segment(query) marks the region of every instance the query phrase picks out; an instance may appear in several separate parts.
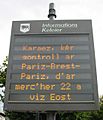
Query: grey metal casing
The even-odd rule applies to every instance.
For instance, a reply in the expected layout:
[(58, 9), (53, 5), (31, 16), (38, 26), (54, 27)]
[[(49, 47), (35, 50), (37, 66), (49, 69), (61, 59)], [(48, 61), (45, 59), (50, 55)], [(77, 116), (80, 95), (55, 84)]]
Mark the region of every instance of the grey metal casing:
[[(40, 20), (38, 21), (14, 21), (12, 25), (11, 39), (9, 57), (8, 68), (7, 72), (6, 87), (4, 110), (11, 111), (35, 111), (33, 112), (42, 111), (62, 111), (93, 110), (99, 110), (98, 99), (97, 80), (96, 73), (95, 56), (94, 52), (93, 35), (92, 28), (92, 24), (91, 20)], [(33, 53), (37, 54), (40, 52), (36, 52), (34, 51), (28, 52), (20, 51), (19, 47), (23, 45), (51, 45), (55, 48), (56, 46), (62, 44), (67, 44), (79, 46), (77, 49), (73, 51), (73, 55), (74, 54), (80, 54), (80, 57), (77, 57), (73, 60), (68, 62), (75, 63), (80, 63), (81, 67), (81, 70), (74, 70), (74, 72), (79, 74), (79, 77), (76, 77), (76, 81), (75, 79), (74, 82), (70, 81), (73, 86), (73, 90), (77, 81), (78, 82), (82, 84), (83, 88), (84, 91), (82, 92), (74, 90), (61, 92), (58, 86), (53, 92), (53, 93), (57, 93), (60, 93), (60, 95), (70, 93), (72, 97), (73, 95), (73, 100), (67, 101), (68, 100), (60, 101), (53, 100), (55, 101), (49, 101), (47, 100), (43, 102), (44, 101), (30, 101), (26, 98), (25, 94), (33, 94), (40, 93), (40, 91), (43, 95), (43, 91), (41, 91), (37, 89), (37, 91), (15, 91), (13, 85), (18, 84), (16, 83), (22, 84), (22, 80), (18, 80), (19, 75), (15, 78), (15, 74), (20, 74), (21, 70), (18, 69), (14, 71), (16, 64), (19, 69), (20, 64), (25, 62), (25, 61), (18, 57), (18, 55), (29, 54), (33, 54)], [(27, 63), (31, 64), (44, 62), (45, 64), (48, 63), (44, 60), (40, 60), (35, 61), (31, 60), (31, 61), (25, 63)], [(21, 31), (20, 29), (21, 23), (25, 28), (25, 24), (30, 25), (27, 31)], [(54, 79), (51, 83), (49, 78), (47, 82), (45, 83), (52, 84), (55, 82), (59, 87), (59, 82), (56, 81), (53, 77), (53, 75), (51, 75), (51, 80), (52, 78)], [(56, 70), (52, 71), (44, 71), (44, 73), (49, 73), (54, 74), (52, 73), (62, 72), (62, 70)], [(67, 61), (62, 58), (62, 59), (58, 60), (54, 60), (54, 63), (58, 63), (62, 62), (67, 63)], [(67, 54), (72, 54), (70, 51), (66, 53), (66, 52), (57, 51), (55, 50), (54, 52), (55, 54), (59, 52), (63, 55)], [(52, 93), (51, 91), (44, 91), (46, 95), (50, 92)], [(58, 29), (56, 30), (49, 30), (47, 29)], [(64, 73), (67, 73), (67, 70), (64, 70)], [(29, 70), (30, 74), (34, 72)], [(72, 70), (68, 72), (72, 74)], [(34, 81), (30, 83), (37, 83)], [(45, 51), (44, 54), (48, 54)], [(40, 74), (43, 71), (39, 71)], [(25, 80), (25, 83), (29, 83), (28, 81), (26, 82)], [(28, 72), (24, 70), (23, 72)], [(14, 74), (14, 79), (13, 80), (13, 76)], [(49, 53), (52, 54), (53, 52)]]

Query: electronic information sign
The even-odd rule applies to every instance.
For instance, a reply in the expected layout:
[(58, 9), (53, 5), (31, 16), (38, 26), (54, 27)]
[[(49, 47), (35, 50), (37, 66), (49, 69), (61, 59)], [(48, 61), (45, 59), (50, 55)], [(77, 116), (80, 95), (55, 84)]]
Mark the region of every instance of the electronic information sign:
[(12, 26), (11, 41), (8, 66), (6, 86), (6, 95), (4, 109), (11, 111), (63, 111), (84, 110), (95, 110), (99, 109), (98, 104), (97, 83), (95, 63), (95, 59), (93, 41), (91, 20), (44, 20), (42, 21), (15, 21)]

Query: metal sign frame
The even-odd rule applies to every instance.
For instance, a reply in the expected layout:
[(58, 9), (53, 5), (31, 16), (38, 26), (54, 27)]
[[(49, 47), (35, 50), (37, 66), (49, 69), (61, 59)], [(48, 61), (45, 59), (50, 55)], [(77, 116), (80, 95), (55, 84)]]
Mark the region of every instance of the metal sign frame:
[[(54, 20), (56, 21), (48, 20), (42, 20), (40, 21), (14, 21), (12, 26), (11, 39), (9, 56), (9, 60), (7, 74), (6, 87), (6, 91), (5, 100), (4, 109), (10, 111), (35, 111), (33, 112), (40, 111), (68, 111), (87, 110), (97, 110), (99, 109), (98, 100), (98, 92), (97, 85), (96, 68), (95, 61), (94, 46), (93, 41), (92, 24), (91, 20)], [(13, 73), (13, 69), (14, 59), (13, 61), (14, 54), (14, 50), (15, 42), (14, 44), (15, 37), (18, 38), (21, 36), (27, 37), (34, 36), (34, 38), (38, 36), (39, 36), (41, 40), (43, 36), (44, 38), (45, 36), (50, 37), (58, 37), (59, 35), (59, 38), (64, 36), (71, 36), (79, 35), (81, 36), (86, 35), (88, 36), (89, 44), (89, 48), (90, 62), (91, 69), (90, 73), (92, 77), (91, 81), (92, 87), (92, 92), (93, 98), (92, 100), (80, 101), (72, 101), (74, 100), (68, 101), (62, 101), (64, 102), (58, 101), (47, 101), (43, 102), (33, 101), (25, 101), (27, 100), (22, 101), (14, 100), (16, 101), (11, 100), (14, 99), (11, 97), (10, 99), (11, 92), (10, 94), (11, 88), (10, 90), (12, 80), (11, 79), (12, 74), (10, 73)], [(79, 92), (77, 93), (78, 95), (76, 96), (80, 97)], [(15, 94), (17, 93), (13, 93), (11, 94)], [(83, 39), (81, 42), (82, 43)]]

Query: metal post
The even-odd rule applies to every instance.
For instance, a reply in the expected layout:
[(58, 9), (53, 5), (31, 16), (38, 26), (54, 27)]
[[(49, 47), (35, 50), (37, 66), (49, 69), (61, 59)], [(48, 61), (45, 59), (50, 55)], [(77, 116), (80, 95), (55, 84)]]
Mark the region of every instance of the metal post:
[(36, 115), (36, 120), (39, 120), (39, 112), (37, 112)]
[(55, 17), (56, 19), (56, 13), (55, 15), (56, 12), (54, 8), (54, 3), (50, 3), (49, 6), (49, 13), (48, 18), (51, 20), (55, 19), (53, 18)]
[(47, 115), (47, 120), (56, 120), (56, 112), (48, 112)]
[(39, 120), (39, 111), (37, 114), (37, 120)]
[[(56, 19), (56, 10), (54, 8), (54, 3), (50, 3), (49, 6), (49, 15), (48, 16), (49, 20), (54, 20), (54, 16)], [(49, 112), (47, 113), (46, 114), (46, 120), (56, 120), (56, 112)]]

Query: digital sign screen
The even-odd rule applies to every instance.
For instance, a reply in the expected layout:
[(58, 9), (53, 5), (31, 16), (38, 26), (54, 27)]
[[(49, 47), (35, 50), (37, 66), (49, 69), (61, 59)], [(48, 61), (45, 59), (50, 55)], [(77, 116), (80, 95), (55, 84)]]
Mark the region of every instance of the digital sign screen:
[[(67, 34), (32, 34), (24, 33), (22, 34), (13, 34), (12, 37), (10, 50), (9, 67), (7, 77), (7, 86), (8, 86), (6, 90), (7, 94), (6, 98), (5, 109), (9, 110), (18, 111), (25, 111), (29, 110), (34, 111), (45, 111), (54, 110), (58, 111), (67, 110), (80, 110), (84, 109), (87, 110), (98, 109), (96, 103), (98, 98), (95, 99), (95, 90), (96, 82), (94, 78), (94, 75), (96, 80), (94, 62), (93, 51), (93, 47), (91, 45), (90, 33), (77, 34), (79, 33)], [(84, 108), (81, 107), (84, 106)]]

